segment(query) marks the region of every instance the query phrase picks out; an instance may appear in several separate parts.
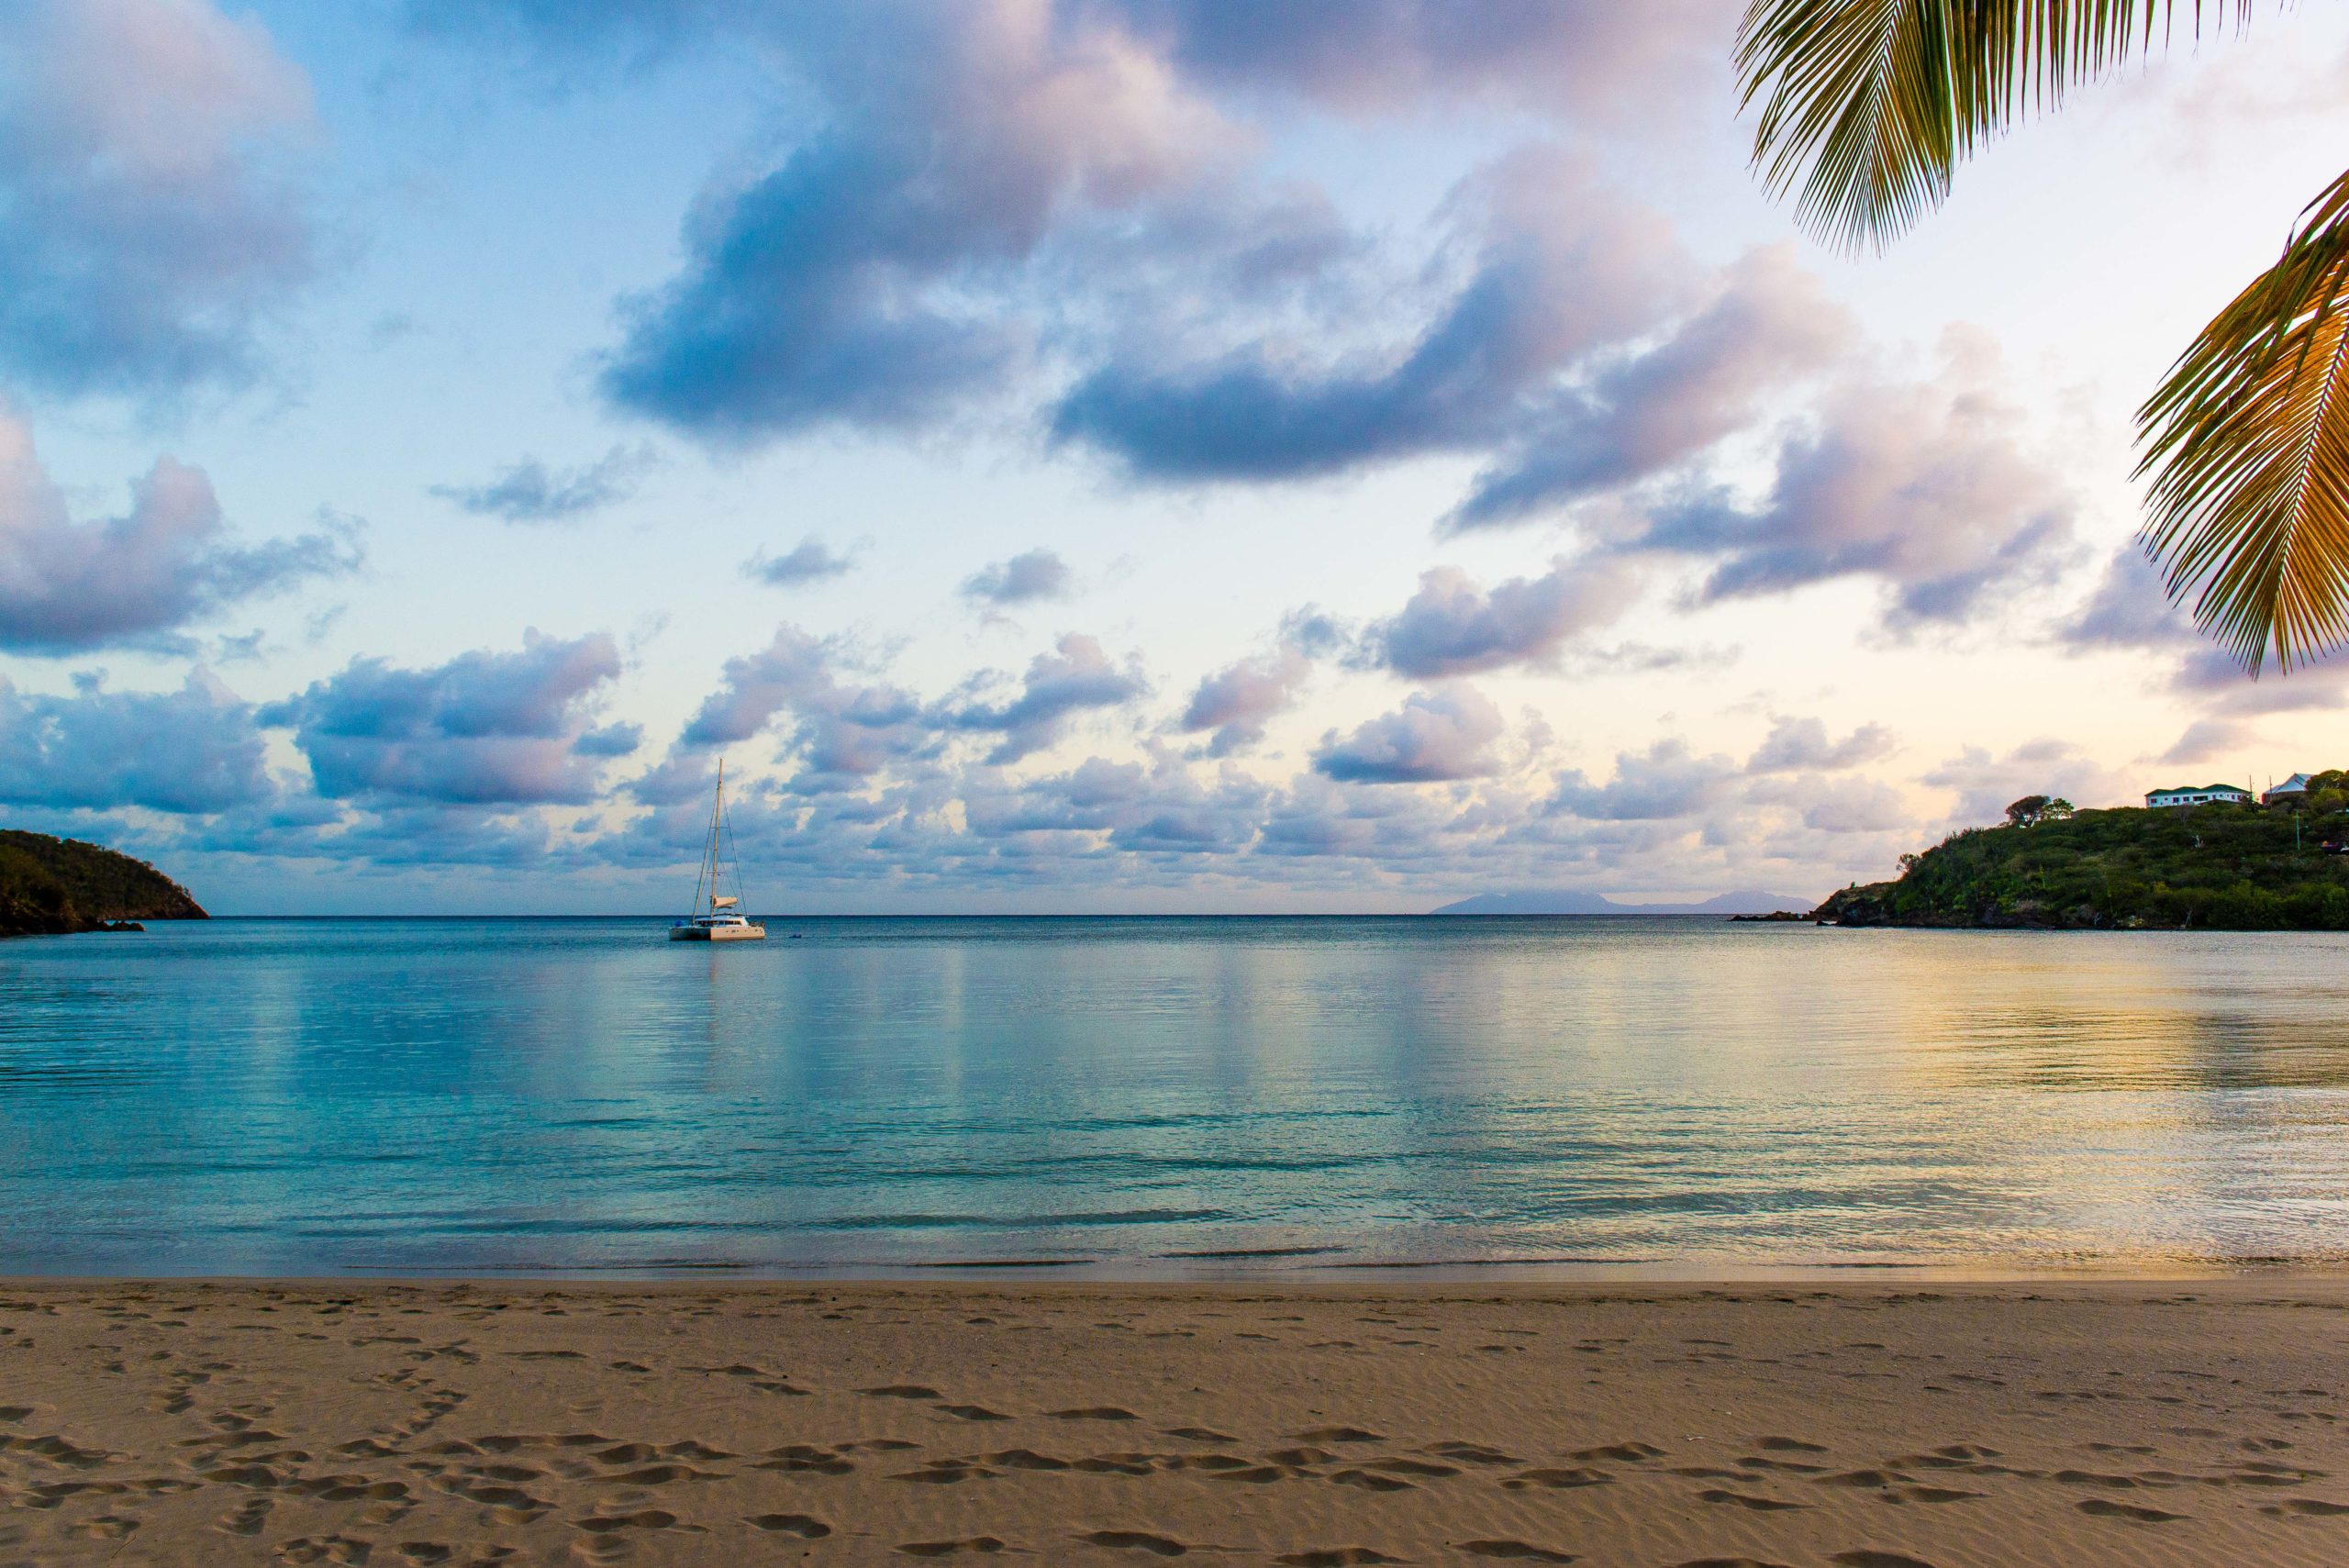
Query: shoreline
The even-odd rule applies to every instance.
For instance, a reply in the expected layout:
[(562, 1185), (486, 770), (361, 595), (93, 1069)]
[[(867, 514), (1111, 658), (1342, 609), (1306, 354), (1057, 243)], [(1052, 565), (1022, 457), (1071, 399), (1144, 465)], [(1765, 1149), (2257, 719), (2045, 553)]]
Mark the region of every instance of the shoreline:
[(2010, 1563), (2331, 1563), (2349, 1555), (2349, 1407), (2337, 1376), (2349, 1346), (2349, 1276), (2213, 1280), (1416, 1282), (796, 1281), (0, 1280), (0, 1561), (114, 1564), (311, 1562), (354, 1564), (892, 1562), (1024, 1553), (1052, 1562), (1141, 1564), (1168, 1559), (1331, 1568), (1386, 1562), (1567, 1562), (1635, 1568), (1732, 1562), (1865, 1568), (1980, 1568)]
[(1851, 1261), (1720, 1266), (1712, 1262), (1438, 1261), (1421, 1263), (1334, 1262), (1281, 1266), (1260, 1254), (1205, 1254), (1165, 1260), (1163, 1269), (1135, 1268), (1130, 1260), (995, 1259), (791, 1265), (681, 1262), (597, 1268), (561, 1264), (419, 1270), (401, 1265), (276, 1274), (191, 1272), (57, 1273), (0, 1271), (0, 1288), (150, 1286), (284, 1287), (501, 1285), (537, 1289), (681, 1287), (760, 1289), (819, 1285), (849, 1289), (995, 1288), (1038, 1286), (1177, 1292), (1194, 1287), (1273, 1290), (1309, 1295), (1322, 1289), (1586, 1291), (1620, 1286), (1754, 1289), (1805, 1285), (1861, 1288), (1919, 1285), (1980, 1288), (2163, 1285), (2349, 1288), (2349, 1259), (2284, 1258), (2197, 1261), (2161, 1257), (2133, 1268), (2098, 1263), (2037, 1265), (2006, 1261), (1954, 1263)]

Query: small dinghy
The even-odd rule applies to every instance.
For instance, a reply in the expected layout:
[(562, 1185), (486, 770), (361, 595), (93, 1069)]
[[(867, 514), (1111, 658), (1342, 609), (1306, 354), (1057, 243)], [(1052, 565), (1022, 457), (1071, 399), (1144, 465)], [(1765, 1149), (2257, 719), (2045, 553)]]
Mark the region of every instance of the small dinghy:
[[(726, 815), (723, 793), (723, 760), (719, 763), (712, 817), (690, 916), (673, 923), (668, 934), (671, 940), (731, 941), (765, 940), (765, 927), (751, 920), (740, 911), (740, 881), (730, 823)], [(722, 873), (729, 872), (733, 893), (720, 893)]]

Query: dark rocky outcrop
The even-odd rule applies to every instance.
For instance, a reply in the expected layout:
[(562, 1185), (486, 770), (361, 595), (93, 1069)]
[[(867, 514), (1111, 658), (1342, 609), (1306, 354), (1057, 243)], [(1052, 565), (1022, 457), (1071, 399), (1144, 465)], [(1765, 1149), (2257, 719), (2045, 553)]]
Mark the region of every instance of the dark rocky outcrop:
[(186, 889), (147, 863), (95, 844), (21, 830), (0, 829), (0, 937), (138, 929), (139, 921), (207, 917)]

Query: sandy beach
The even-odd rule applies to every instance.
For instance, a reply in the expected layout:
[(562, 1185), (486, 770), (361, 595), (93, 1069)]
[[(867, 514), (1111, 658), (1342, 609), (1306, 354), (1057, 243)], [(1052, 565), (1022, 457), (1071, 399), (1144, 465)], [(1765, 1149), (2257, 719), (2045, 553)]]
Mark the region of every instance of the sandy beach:
[(2349, 1558), (2349, 1439), (2340, 1424), (2349, 1289), (2339, 1282), (2021, 1285), (1271, 1289), (973, 1284), (966, 1286), (15, 1283), (0, 1290), (0, 1563), (857, 1562), (1025, 1554), (1046, 1562), (1138, 1563), (1173, 1558), (1303, 1565), (1428, 1562), (1691, 1564), (2335, 1563)]

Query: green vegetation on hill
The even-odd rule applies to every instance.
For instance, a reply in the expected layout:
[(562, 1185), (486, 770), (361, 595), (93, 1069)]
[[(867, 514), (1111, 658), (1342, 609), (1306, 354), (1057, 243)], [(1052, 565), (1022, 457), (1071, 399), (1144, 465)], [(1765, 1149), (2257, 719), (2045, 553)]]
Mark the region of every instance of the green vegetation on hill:
[(186, 890), (146, 863), (94, 844), (19, 830), (0, 829), (0, 936), (86, 931), (107, 920), (204, 918), (206, 915)]
[(2349, 855), (2338, 851), (2349, 838), (2342, 774), (2320, 774), (2304, 806), (2211, 805), (2180, 808), (2040, 812), (1999, 827), (1963, 830), (1920, 854), (1904, 856), (1901, 878), (1837, 892), (1815, 914), (1848, 925), (2103, 929), (2349, 929)]

